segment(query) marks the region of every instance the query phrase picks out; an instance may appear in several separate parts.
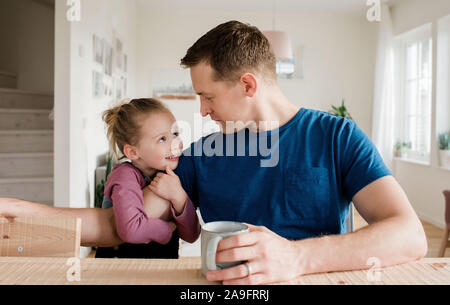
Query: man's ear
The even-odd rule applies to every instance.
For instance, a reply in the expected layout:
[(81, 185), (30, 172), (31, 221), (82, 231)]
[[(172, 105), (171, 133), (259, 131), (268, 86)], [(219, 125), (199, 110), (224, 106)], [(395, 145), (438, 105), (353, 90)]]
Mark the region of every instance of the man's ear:
[(245, 89), (245, 95), (248, 97), (254, 97), (255, 93), (256, 94), (258, 87), (258, 81), (255, 75), (251, 73), (246, 73), (242, 75), (240, 80), (243, 84)]
[(126, 157), (131, 160), (134, 161), (139, 159), (139, 154), (138, 156), (137, 148), (134, 146), (127, 144), (126, 143), (123, 149), (123, 152)]

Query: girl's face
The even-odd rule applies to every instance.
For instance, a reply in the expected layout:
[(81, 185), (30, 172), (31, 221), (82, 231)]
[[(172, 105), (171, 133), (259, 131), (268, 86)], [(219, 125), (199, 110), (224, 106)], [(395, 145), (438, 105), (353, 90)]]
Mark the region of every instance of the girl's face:
[(179, 131), (174, 117), (171, 113), (163, 112), (156, 112), (145, 116), (144, 115), (140, 132), (140, 138), (138, 143), (135, 147), (138, 160), (133, 160), (138, 165), (148, 168), (164, 171), (168, 165), (173, 170), (177, 167), (179, 158), (181, 155), (183, 148), (183, 144), (179, 135)]

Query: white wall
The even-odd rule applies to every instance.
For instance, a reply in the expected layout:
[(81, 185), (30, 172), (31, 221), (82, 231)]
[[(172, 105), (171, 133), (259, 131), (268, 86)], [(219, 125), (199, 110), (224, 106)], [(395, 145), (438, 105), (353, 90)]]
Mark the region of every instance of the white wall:
[[(97, 158), (109, 150), (103, 122), (101, 118), (101, 113), (115, 103), (115, 99), (106, 97), (99, 99), (93, 98), (92, 89), (92, 76), (93, 70), (103, 72), (102, 67), (94, 62), (93, 55), (93, 33), (105, 39), (113, 46), (114, 35), (122, 41), (125, 53), (128, 54), (128, 69), (127, 76), (129, 96), (133, 96), (134, 90), (136, 55), (136, 8), (133, 0), (97, 0), (95, 1), (83, 1), (82, 6), (82, 17), (81, 22), (72, 23), (72, 52), (71, 133), (71, 182), (71, 206), (82, 205), (88, 203), (93, 204), (95, 196), (94, 191), (94, 172), (97, 165)], [(80, 57), (80, 47), (84, 54)]]
[[(135, 90), (136, 42), (136, 19), (137, 13), (135, 2), (130, 0), (86, 0), (81, 2), (81, 21), (69, 23), (64, 17), (68, 8), (64, 2), (57, 2), (57, 21), (56, 28), (57, 32), (65, 28), (64, 32), (57, 34), (57, 56), (56, 65), (57, 75), (63, 78), (57, 82), (62, 86), (56, 100), (55, 119), (55, 128), (60, 130), (55, 136), (55, 206), (62, 206), (76, 208), (93, 206), (95, 197), (94, 188), (95, 168), (99, 165), (98, 159), (109, 150), (103, 122), (101, 118), (102, 112), (117, 102), (112, 97), (94, 98), (93, 93), (92, 77), (93, 71), (103, 72), (102, 66), (94, 62), (93, 51), (93, 34), (105, 39), (113, 46), (114, 35), (123, 42), (124, 51), (128, 56), (128, 70), (127, 74), (129, 96), (133, 96)], [(61, 192), (59, 186), (63, 188)]]
[(446, 0), (399, 0), (390, 8), (391, 10), (392, 22), (394, 35), (398, 35), (419, 26), (433, 21), (450, 13), (450, 1)]
[(450, 14), (446, 17), (439, 20), (438, 27), (438, 48), (437, 53), (439, 65), (437, 67), (437, 91), (436, 96), (437, 100), (436, 113), (437, 132), (438, 134), (442, 132), (450, 131)]
[(405, 191), (413, 207), (420, 218), (441, 228), (445, 228), (444, 208), (445, 204), (445, 200), (443, 196), (442, 191), (450, 188), (450, 170), (439, 168), (435, 166), (418, 164), (397, 159), (394, 166), (395, 177), (398, 181)]
[(374, 71), (376, 52), (377, 24), (368, 22), (364, 16), (330, 16), (326, 15), (318, 16), (311, 15), (305, 16), (287, 15), (281, 19), (280, 25), (292, 34), (295, 44), (304, 45), (304, 80), (279, 80), (280, 86), (294, 104), (306, 107), (326, 111), (331, 109), (330, 105), (340, 105), (342, 99), (345, 98), (347, 107), (358, 125), (370, 136), (372, 125), (372, 115)]
[[(371, 135), (371, 128), (373, 85), (377, 24), (369, 23), (365, 18), (365, 10), (358, 15), (333, 14), (311, 14), (277, 13), (276, 29), (288, 31), (292, 37), (294, 47), (304, 46), (304, 79), (280, 80), (279, 85), (291, 101), (299, 106), (328, 111), (331, 104), (338, 105), (344, 97), (351, 114), (366, 133)], [(189, 47), (200, 37), (215, 26), (229, 20), (237, 20), (249, 23), (258, 27), (262, 30), (270, 30), (272, 26), (272, 12), (266, 12), (198, 10), (194, 11), (178, 10), (172, 7), (170, 11), (161, 11), (155, 12), (139, 9), (138, 55), (139, 61), (137, 85), (137, 92), (141, 95), (149, 97), (152, 93), (152, 78), (155, 71), (166, 69), (181, 70), (179, 63)], [(189, 120), (193, 111), (199, 112), (199, 107), (192, 109), (184, 119)]]
[(1, 44), (0, 53), (0, 70), (4, 70), (18, 75), (18, 89), (41, 91), (44, 92), (53, 92), (54, 78), (54, 17), (54, 11), (51, 7), (29, 0), (16, 0), (12, 1), (0, 1), (0, 40)]
[(55, 6), (55, 69), (54, 73), (55, 77), (54, 104), (54, 202), (54, 206), (61, 207), (69, 207), (70, 199), (70, 139), (70, 131), (71, 101), (70, 97), (71, 85), (71, 23), (67, 22), (66, 17), (66, 13), (67, 7), (64, 2), (56, 1)]
[[(403, 160), (396, 160), (394, 172), (397, 179), (405, 190), (412, 204), (419, 216), (423, 219), (440, 227), (444, 228), (444, 202), (442, 191), (446, 188), (450, 188), (450, 171), (439, 167), (437, 144), (435, 140), (432, 140), (432, 153), (430, 165), (423, 165), (410, 162)], [(450, 14), (450, 1), (446, 0), (406, 0), (398, 1), (391, 8), (393, 28), (395, 36), (427, 23), (432, 23), (435, 29), (437, 19)], [(441, 120), (443, 119), (435, 110), (433, 116)], [(438, 112), (446, 108), (449, 106), (438, 108)], [(448, 103), (448, 99), (439, 102)], [(436, 96), (443, 96), (440, 93)], [(436, 123), (436, 118), (432, 121)]]

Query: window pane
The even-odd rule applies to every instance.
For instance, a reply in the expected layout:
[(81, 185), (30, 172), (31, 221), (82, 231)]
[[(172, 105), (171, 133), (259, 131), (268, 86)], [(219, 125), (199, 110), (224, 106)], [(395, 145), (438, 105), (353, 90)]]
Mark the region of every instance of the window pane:
[(450, 15), (445, 16), (447, 17), (441, 18), (438, 22), (437, 60), (437, 68), (436, 105), (436, 129), (438, 134), (446, 131), (450, 131)]
[(411, 116), (411, 114), (408, 118), (408, 137), (407, 142), (411, 143), (411, 149), (413, 150), (417, 150), (417, 135), (416, 128), (413, 128), (417, 125), (416, 121), (417, 122), (416, 116)]
[(421, 145), (420, 150), (429, 153), (430, 151), (431, 122), (431, 95), (432, 91), (431, 84), (431, 79), (421, 79), (419, 89), (420, 107), (421, 123), (418, 127), (421, 131)]
[(417, 70), (418, 62), (417, 63), (418, 55), (418, 45), (419, 44), (415, 43), (410, 45), (407, 48), (407, 68), (406, 66), (407, 74), (407, 79), (416, 79), (418, 76)]
[(431, 43), (431, 39), (427, 39), (427, 40), (421, 42), (421, 63), (421, 77), (426, 78), (431, 78), (431, 74), (432, 54), (431, 50), (432, 48)]
[(292, 60), (288, 61), (277, 61), (276, 66), (276, 71), (277, 75), (292, 76), (295, 72), (295, 56), (293, 56)]
[(406, 50), (406, 68), (405, 66), (406, 82), (405, 102), (406, 110), (406, 141), (410, 143), (411, 147), (411, 151), (413, 151), (415, 156), (426, 156), (430, 151), (431, 115), (432, 67), (432, 47), (431, 38), (415, 42), (408, 44)]
[(431, 113), (431, 80), (429, 79), (421, 79), (420, 81), (419, 92), (420, 108), (419, 110), (422, 115), (430, 115)]
[(418, 81), (416, 80), (409, 80), (407, 84), (406, 100), (407, 112), (408, 115), (415, 114), (417, 114), (418, 104), (417, 98), (418, 86)]

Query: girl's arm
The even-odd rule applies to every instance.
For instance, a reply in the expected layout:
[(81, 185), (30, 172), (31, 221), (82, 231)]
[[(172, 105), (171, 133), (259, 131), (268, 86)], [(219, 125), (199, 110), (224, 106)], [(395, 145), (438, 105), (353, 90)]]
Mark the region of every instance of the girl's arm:
[(144, 187), (143, 191), (144, 201), (144, 208), (148, 217), (159, 218), (167, 221), (174, 220), (176, 224), (172, 223), (174, 228), (178, 228), (179, 237), (192, 244), (198, 237), (200, 233), (200, 227), (197, 215), (193, 204), (189, 198), (187, 198), (184, 208), (181, 214), (179, 214), (169, 201), (160, 197), (151, 191), (148, 187)]
[(200, 227), (198, 218), (192, 202), (183, 188), (177, 175), (168, 167), (166, 169), (167, 174), (162, 173), (158, 173), (151, 183), (148, 188), (157, 195), (171, 202), (171, 208), (173, 217), (177, 226), (180, 237), (184, 240), (191, 243), (197, 239), (200, 233)]
[(162, 244), (166, 244), (172, 239), (172, 226), (166, 221), (161, 219), (148, 217), (144, 209), (143, 198), (143, 193), (139, 186), (137, 189), (132, 189), (128, 186), (120, 185), (116, 185), (112, 193), (113, 206), (116, 223), (116, 229), (118, 234), (121, 239), (128, 243), (139, 244), (146, 244), (152, 241)]
[(116, 167), (109, 176), (105, 188), (105, 195), (112, 200), (117, 232), (119, 236), (124, 242), (136, 244), (145, 244), (154, 241), (161, 244), (166, 244), (171, 240), (174, 224), (171, 224), (167, 221), (157, 218), (149, 218), (144, 208), (144, 201), (142, 187), (139, 180), (141, 174), (126, 164), (120, 167)]
[(177, 215), (177, 212), (171, 204), (171, 209), (173, 217), (177, 226), (179, 235), (182, 239), (189, 243), (195, 242), (198, 238), (200, 234), (200, 226), (199, 222), (198, 217), (193, 204), (189, 197), (188, 197), (186, 201), (185, 206), (183, 212), (179, 215)]

